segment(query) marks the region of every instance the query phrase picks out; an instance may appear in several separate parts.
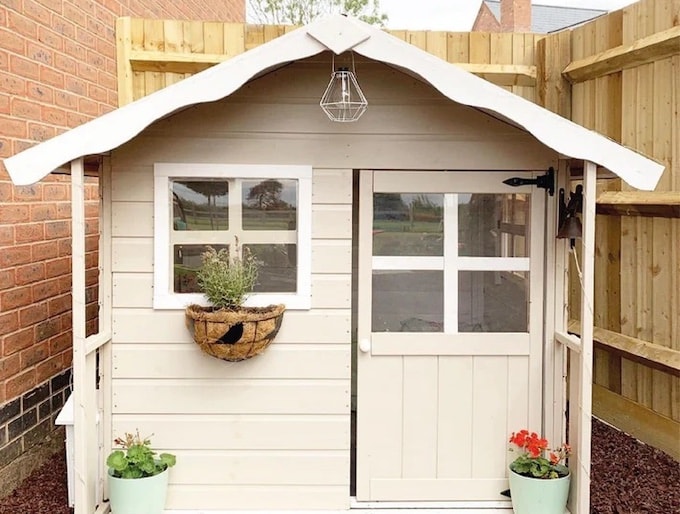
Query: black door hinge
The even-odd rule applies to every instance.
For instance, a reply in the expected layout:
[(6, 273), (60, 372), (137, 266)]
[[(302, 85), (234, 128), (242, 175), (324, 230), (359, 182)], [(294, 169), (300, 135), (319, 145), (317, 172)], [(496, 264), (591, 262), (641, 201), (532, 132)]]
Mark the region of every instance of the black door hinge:
[(547, 172), (543, 175), (530, 179), (519, 177), (514, 177), (504, 180), (503, 183), (512, 187), (516, 187), (526, 185), (535, 185), (539, 188), (545, 189), (550, 196), (554, 196), (555, 188), (555, 175), (554, 168), (550, 167)]

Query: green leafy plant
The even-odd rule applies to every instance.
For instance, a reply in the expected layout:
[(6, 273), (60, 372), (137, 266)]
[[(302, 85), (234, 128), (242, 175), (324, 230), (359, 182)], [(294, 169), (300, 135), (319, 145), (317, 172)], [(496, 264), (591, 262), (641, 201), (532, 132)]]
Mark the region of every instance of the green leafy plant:
[(243, 249), (241, 256), (237, 238), (232, 257), (226, 249), (216, 250), (210, 246), (202, 255), (202, 266), (197, 272), (197, 279), (199, 288), (206, 296), (209, 302), (218, 309), (231, 309), (241, 306), (256, 284), (258, 273), (258, 261), (247, 249)]
[(138, 431), (134, 434), (126, 433), (124, 438), (115, 438), (114, 444), (121, 446), (123, 450), (114, 450), (108, 457), (106, 463), (114, 477), (126, 479), (134, 479), (155, 476), (176, 464), (176, 457), (168, 453), (163, 453), (157, 456), (150, 446), (150, 438), (141, 438)]
[[(527, 477), (543, 479), (555, 479), (569, 475), (569, 469), (562, 463), (569, 455), (571, 451), (569, 445), (565, 444), (555, 450), (548, 450), (548, 441), (538, 436), (535, 432), (530, 433), (527, 429), (511, 434), (510, 442), (519, 448), (522, 453), (510, 464), (510, 469), (516, 473)], [(544, 457), (547, 451), (549, 457)]]
[(388, 20), (388, 16), (380, 9), (379, 0), (248, 0), (249, 19), (262, 24), (288, 24), (301, 25), (306, 24), (318, 17), (332, 13), (341, 13), (358, 18), (365, 22), (383, 27)]

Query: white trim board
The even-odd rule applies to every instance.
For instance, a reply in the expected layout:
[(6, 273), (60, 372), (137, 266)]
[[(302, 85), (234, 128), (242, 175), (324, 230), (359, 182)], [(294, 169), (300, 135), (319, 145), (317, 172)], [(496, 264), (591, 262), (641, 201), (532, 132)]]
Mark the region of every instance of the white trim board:
[(530, 133), (546, 146), (565, 156), (590, 161), (609, 170), (637, 189), (654, 190), (665, 166), (520, 97), (366, 23), (340, 15), (334, 15), (316, 21), (113, 111), (11, 157), (4, 161), (12, 181), (19, 186), (34, 183), (66, 163), (83, 156), (103, 153), (118, 147), (133, 138), (154, 122), (169, 114), (195, 104), (217, 101), (232, 94), (254, 77), (282, 65), (312, 56), (331, 49), (335, 52), (351, 50), (360, 55), (405, 70), (429, 83), (451, 100), (504, 118)]

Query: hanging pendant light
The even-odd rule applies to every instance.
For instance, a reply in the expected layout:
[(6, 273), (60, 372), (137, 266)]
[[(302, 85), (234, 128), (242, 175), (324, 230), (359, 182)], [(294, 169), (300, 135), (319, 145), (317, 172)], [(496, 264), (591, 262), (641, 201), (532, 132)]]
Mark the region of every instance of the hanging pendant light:
[[(360, 87), (356, 78), (354, 66), (354, 58), (352, 54), (352, 72), (347, 68), (340, 68), (336, 71), (332, 71), (331, 78), (329, 83), (320, 101), (320, 105), (330, 120), (337, 122), (353, 122), (358, 120), (366, 110), (368, 103)], [(334, 70), (334, 59), (333, 57), (332, 70)]]

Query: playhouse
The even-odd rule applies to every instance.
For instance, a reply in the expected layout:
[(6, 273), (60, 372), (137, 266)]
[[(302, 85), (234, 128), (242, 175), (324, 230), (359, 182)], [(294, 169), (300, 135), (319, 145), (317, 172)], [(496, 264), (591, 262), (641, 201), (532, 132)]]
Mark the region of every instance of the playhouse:
[[(154, 434), (154, 447), (177, 454), (167, 505), (171, 512), (209, 510), (342, 510), (380, 505), (393, 507), (436, 506), (502, 512), (510, 506), (506, 497), (509, 432), (529, 427), (560, 443), (566, 431), (566, 348), (570, 348), (570, 441), (574, 449), (571, 513), (588, 512), (592, 330), (592, 270), (596, 177), (615, 175), (638, 189), (653, 190), (663, 166), (370, 26), (342, 16), (333, 16), (292, 32), (28, 150), (4, 161), (15, 184), (29, 184), (64, 166), (73, 177), (73, 270), (76, 470), (76, 513), (104, 512), (106, 495), (102, 459), (115, 435), (135, 429)], [(206, 245), (230, 248), (235, 237), (264, 263), (250, 305), (286, 304), (286, 311), (277, 338), (262, 355), (240, 362), (225, 362), (200, 352), (185, 325), (184, 306), (202, 299), (187, 278)], [(85, 338), (82, 180), (94, 156), (102, 192), (100, 334)], [(564, 303), (570, 239), (557, 239), (560, 189), (569, 197), (574, 177), (583, 183), (582, 294), (581, 338), (567, 334)], [(355, 123), (334, 123), (318, 105), (332, 71), (340, 65), (352, 69), (369, 105)]]

